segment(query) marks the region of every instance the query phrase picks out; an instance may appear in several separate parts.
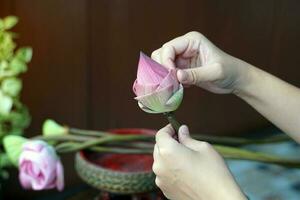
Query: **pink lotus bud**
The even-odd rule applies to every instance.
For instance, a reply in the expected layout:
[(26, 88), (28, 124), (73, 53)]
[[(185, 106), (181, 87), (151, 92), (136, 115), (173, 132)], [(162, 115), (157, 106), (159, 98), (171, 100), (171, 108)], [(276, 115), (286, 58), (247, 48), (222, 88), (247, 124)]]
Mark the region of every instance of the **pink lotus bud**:
[(40, 190), (56, 188), (61, 191), (64, 187), (64, 180), (63, 167), (60, 160), (55, 151), (53, 147), (49, 145), (43, 141), (36, 140), (32, 141), (29, 141), (24, 144), (19, 160), (19, 178), (22, 186), (26, 189)]
[(139, 61), (137, 74), (137, 78), (133, 86), (133, 90), (136, 95), (135, 99), (138, 101), (138, 106), (146, 112), (153, 113), (159, 113), (170, 112), (176, 110), (179, 106), (182, 100), (183, 96), (183, 86), (179, 83), (177, 79), (175, 70), (169, 70), (164, 67), (147, 56), (141, 52)]

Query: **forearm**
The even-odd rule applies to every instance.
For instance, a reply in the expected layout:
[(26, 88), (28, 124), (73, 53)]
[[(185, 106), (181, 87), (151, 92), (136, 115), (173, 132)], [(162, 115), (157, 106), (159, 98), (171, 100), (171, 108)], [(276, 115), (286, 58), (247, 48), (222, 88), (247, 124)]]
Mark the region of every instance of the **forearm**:
[(288, 83), (283, 81), (276, 77), (249, 64), (242, 61), (241, 65), (245, 65), (247, 73), (241, 77), (245, 80), (239, 80), (241, 83), (239, 88), (238, 86), (234, 93), (248, 103), (264, 116), (278, 127), (288, 134), (300, 143), (300, 90), (296, 87)]

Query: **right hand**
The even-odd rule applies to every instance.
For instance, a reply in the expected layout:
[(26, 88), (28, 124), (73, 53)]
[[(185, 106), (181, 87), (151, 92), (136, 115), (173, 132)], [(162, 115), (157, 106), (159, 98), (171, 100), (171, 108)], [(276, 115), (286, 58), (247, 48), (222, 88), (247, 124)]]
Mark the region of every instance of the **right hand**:
[(185, 85), (196, 85), (214, 93), (232, 93), (236, 90), (238, 90), (241, 85), (243, 85), (247, 78), (248, 64), (227, 54), (218, 48), (213, 44), (204, 36), (197, 32), (190, 32), (166, 43), (160, 48), (154, 51), (150, 57), (167, 68), (178, 68), (177, 75), (178, 80)]
[(153, 170), (156, 175), (156, 179), (155, 181), (157, 185), (168, 199), (177, 200), (197, 200), (201, 199), (208, 200), (229, 200), (242, 200), (247, 199), (235, 181), (221, 155), (208, 143), (192, 139), (187, 126), (180, 126), (178, 133), (178, 141), (173, 138), (175, 131), (170, 124), (167, 126), (158, 131), (156, 135), (156, 143), (154, 147), (153, 158), (154, 156)]

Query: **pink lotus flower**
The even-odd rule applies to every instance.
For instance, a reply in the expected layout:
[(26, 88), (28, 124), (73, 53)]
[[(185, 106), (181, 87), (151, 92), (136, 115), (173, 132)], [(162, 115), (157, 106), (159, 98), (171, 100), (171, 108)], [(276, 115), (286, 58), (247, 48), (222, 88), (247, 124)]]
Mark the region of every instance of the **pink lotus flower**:
[(24, 144), (20, 155), (19, 162), (19, 178), (22, 186), (26, 189), (40, 190), (56, 188), (61, 191), (64, 187), (64, 182), (63, 167), (58, 156), (53, 148), (43, 141), (36, 140), (34, 141), (29, 141)]
[(159, 113), (170, 112), (176, 110), (179, 106), (182, 100), (183, 96), (183, 87), (178, 81), (176, 77), (176, 70), (168, 70), (164, 67), (147, 56), (141, 52), (138, 66), (137, 77), (135, 81), (133, 86), (133, 90), (136, 95), (135, 99), (138, 101), (138, 106), (146, 112), (153, 113)]

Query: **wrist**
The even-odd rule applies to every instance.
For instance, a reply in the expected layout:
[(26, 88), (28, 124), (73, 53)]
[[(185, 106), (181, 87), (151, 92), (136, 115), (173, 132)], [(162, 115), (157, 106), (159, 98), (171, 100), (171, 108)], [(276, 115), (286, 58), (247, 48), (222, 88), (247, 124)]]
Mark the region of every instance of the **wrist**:
[(259, 74), (258, 69), (251, 65), (241, 60), (236, 58), (235, 64), (237, 71), (237, 75), (238, 73), (233, 89), (233, 94), (243, 99), (247, 98), (254, 95), (253, 93), (253, 89), (258, 81)]

